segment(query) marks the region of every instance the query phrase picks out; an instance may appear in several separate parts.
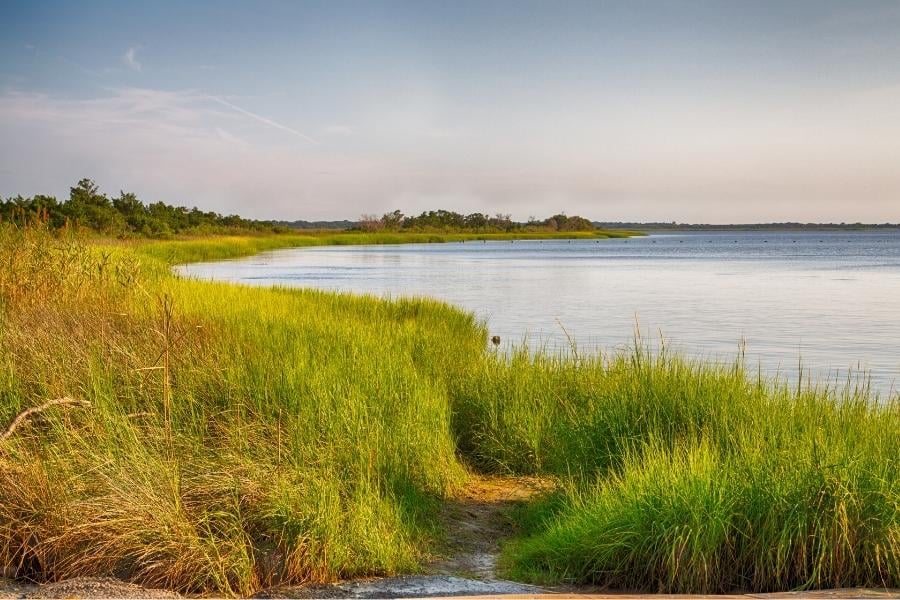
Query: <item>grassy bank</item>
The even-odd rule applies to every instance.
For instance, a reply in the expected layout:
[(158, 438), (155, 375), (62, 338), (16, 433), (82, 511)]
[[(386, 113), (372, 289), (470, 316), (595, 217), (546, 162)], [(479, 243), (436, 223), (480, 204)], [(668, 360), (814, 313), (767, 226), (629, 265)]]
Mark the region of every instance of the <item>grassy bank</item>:
[(147, 241), (131, 242), (140, 253), (160, 260), (168, 264), (175, 264), (241, 257), (265, 251), (289, 248), (337, 245), (383, 245), (492, 241), (601, 239), (624, 238), (642, 234), (635, 232), (619, 230), (600, 230), (592, 232), (547, 233), (491, 233), (483, 234), (461, 233), (394, 233), (330, 232), (326, 231), (301, 234), (290, 234), (232, 237), (225, 236), (175, 241)]
[(895, 401), (876, 406), (867, 395), (810, 389), (800, 392), (748, 379), (739, 366), (729, 369), (636, 352), (606, 360), (597, 357), (498, 355), (486, 350), (486, 331), (471, 316), (441, 303), (424, 300), (389, 301), (304, 290), (260, 289), (177, 279), (169, 273), (170, 264), (239, 256), (281, 247), (328, 244), (458, 241), (509, 236), (466, 236), (330, 234), (85, 245), (40, 231), (0, 231), (2, 334), (0, 341), (0, 428), (26, 408), (64, 397), (80, 403), (51, 406), (26, 420), (0, 442), (0, 565), (19, 576), (47, 579), (112, 574), (137, 582), (189, 592), (248, 594), (270, 585), (416, 570), (435, 545), (435, 509), (447, 493), (465, 484), (468, 464), (486, 472), (543, 474), (559, 478), (562, 491), (521, 511), (524, 534), (505, 554), (508, 572), (531, 579), (598, 583), (652, 590), (693, 591), (900, 584), (900, 415)]
[(465, 433), (460, 443), (481, 468), (506, 472), (554, 474), (564, 482), (562, 491), (520, 513), (526, 535), (506, 549), (508, 575), (540, 582), (593, 583), (621, 588), (685, 593), (897, 585), (900, 566), (900, 414), (896, 400), (876, 406), (864, 389), (800, 389), (751, 380), (739, 362), (730, 367), (693, 363), (661, 353), (653, 355), (639, 348), (632, 353), (611, 358), (530, 356), (525, 350), (510, 358), (488, 358), (455, 389), (456, 431)]
[[(144, 584), (194, 592), (246, 594), (275, 583), (312, 581), (415, 569), (432, 539), (429, 511), (445, 491), (466, 481), (456, 457), (445, 381), (482, 355), (484, 332), (471, 317), (436, 301), (384, 301), (308, 291), (261, 290), (180, 280), (170, 275), (164, 263), (142, 252), (151, 247), (87, 247), (38, 233), (3, 232), (3, 322), (0, 423), (8, 423), (23, 408), (65, 396), (89, 402), (91, 407), (54, 407), (1, 443), (0, 458), (0, 563), (26, 576), (55, 579), (87, 574), (116, 574)], [(204, 242), (186, 242), (183, 256), (190, 256)]]

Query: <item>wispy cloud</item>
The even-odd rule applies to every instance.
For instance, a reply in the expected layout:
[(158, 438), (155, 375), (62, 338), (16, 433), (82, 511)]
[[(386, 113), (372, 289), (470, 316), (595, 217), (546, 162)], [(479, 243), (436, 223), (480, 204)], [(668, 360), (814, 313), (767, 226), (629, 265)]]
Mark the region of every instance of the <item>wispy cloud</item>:
[[(39, 193), (65, 195), (71, 183), (82, 177), (93, 177), (108, 191), (123, 189), (138, 192), (146, 201), (161, 200), (263, 218), (328, 218), (333, 215), (352, 216), (363, 210), (352, 203), (373, 188), (380, 188), (390, 169), (381, 157), (370, 158), (322, 153), (321, 146), (305, 143), (279, 143), (266, 133), (271, 124), (260, 125), (260, 121), (195, 90), (170, 91), (138, 88), (110, 88), (94, 98), (66, 97), (34, 92), (0, 91), (0, 139), (22, 140), (16, 147), (0, 147), (0, 165), (9, 172), (0, 177), (0, 196)], [(341, 173), (347, 177), (320, 177), (318, 172)]]
[(350, 126), (344, 125), (331, 125), (324, 128), (323, 130), (325, 134), (332, 135), (345, 136), (353, 134), (353, 130)]
[(260, 122), (283, 131), (290, 133), (311, 143), (318, 144), (317, 140), (297, 130), (247, 110), (227, 101), (220, 97), (214, 96), (208, 96), (208, 98), (224, 106)]
[(142, 65), (136, 58), (136, 53), (140, 50), (140, 46), (132, 46), (127, 49), (122, 58), (125, 65), (130, 69), (134, 71), (141, 72), (142, 70)]

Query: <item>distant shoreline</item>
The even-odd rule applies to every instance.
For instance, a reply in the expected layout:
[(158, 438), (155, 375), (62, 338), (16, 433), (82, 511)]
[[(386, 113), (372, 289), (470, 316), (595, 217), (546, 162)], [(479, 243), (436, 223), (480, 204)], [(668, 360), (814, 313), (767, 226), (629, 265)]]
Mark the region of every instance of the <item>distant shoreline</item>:
[(829, 231), (900, 231), (900, 224), (887, 223), (883, 224), (829, 224), (773, 223), (751, 224), (681, 224), (647, 223), (603, 222), (592, 222), (596, 227), (604, 229), (629, 229), (650, 232), (671, 232), (700, 231), (704, 232), (723, 231), (808, 231), (812, 232)]

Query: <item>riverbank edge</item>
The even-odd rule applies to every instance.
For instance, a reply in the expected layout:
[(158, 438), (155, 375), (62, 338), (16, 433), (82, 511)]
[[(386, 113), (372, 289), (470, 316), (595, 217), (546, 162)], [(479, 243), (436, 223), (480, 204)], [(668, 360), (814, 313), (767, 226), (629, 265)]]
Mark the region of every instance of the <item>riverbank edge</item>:
[(183, 264), (240, 258), (275, 250), (310, 247), (335, 246), (430, 244), (499, 241), (594, 240), (620, 239), (648, 235), (644, 232), (625, 230), (604, 230), (595, 232), (531, 233), (459, 233), (327, 232), (253, 235), (241, 236), (211, 236), (189, 237), (170, 240), (114, 240), (99, 238), (90, 242), (99, 246), (130, 247), (141, 254), (161, 260), (169, 265)]

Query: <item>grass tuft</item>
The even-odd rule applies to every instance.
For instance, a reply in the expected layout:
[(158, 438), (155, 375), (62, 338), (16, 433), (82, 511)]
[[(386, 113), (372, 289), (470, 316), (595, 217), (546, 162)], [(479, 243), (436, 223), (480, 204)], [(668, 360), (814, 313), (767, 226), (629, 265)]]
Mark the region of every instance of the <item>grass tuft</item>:
[(133, 582), (193, 593), (247, 595), (270, 586), (415, 571), (434, 547), (440, 501), (466, 483), (469, 467), (485, 472), (554, 476), (559, 490), (518, 511), (523, 536), (506, 547), (503, 562), (510, 576), (669, 592), (767, 591), (800, 588), (900, 585), (900, 414), (897, 399), (874, 399), (865, 388), (792, 388), (746, 376), (742, 367), (698, 363), (641, 348), (612, 357), (488, 352), (485, 328), (472, 315), (428, 299), (387, 300), (307, 290), (265, 289), (179, 279), (170, 273), (173, 264), (238, 256), (292, 245), (462, 240), (463, 236), (341, 234), (220, 238), (164, 242), (92, 242), (6, 226), (0, 234), (0, 431), (29, 409), (63, 397), (78, 403), (77, 410), (51, 404), (21, 420), (0, 442), (0, 565), (5, 573), (41, 581), (110, 574)]

